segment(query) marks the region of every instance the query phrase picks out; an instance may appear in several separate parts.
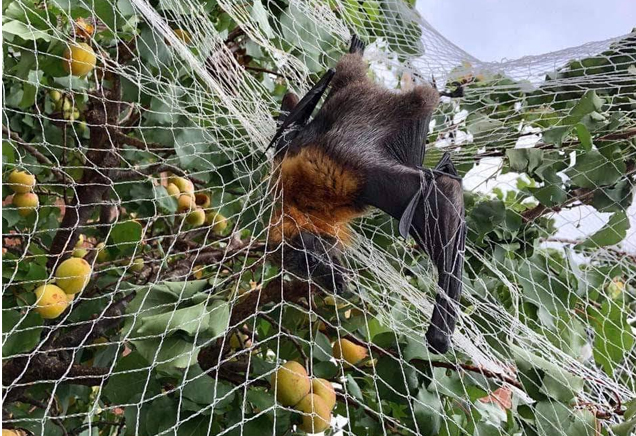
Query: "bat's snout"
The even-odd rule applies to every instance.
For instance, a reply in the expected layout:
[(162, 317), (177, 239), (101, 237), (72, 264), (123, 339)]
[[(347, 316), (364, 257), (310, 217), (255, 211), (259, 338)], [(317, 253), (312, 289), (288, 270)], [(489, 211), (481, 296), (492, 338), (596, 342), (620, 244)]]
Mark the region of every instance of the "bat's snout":
[(334, 293), (341, 295), (346, 291), (347, 281), (343, 266), (340, 261), (340, 251), (333, 240), (306, 232), (302, 232), (288, 244), (290, 249), (285, 250), (284, 261), (285, 269), (299, 278), (307, 280), (316, 284), (327, 292)]

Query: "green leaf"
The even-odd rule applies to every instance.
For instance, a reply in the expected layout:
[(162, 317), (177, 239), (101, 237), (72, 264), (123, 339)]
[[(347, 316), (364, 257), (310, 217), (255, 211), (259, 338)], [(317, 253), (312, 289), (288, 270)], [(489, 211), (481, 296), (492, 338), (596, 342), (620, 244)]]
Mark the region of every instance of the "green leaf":
[(542, 133), (542, 137), (543, 141), (547, 144), (553, 144), (560, 148), (563, 141), (569, 134), (571, 130), (571, 126), (561, 126), (559, 127), (555, 127), (547, 130)]
[(322, 361), (317, 363), (314, 363), (313, 368), (313, 376), (320, 378), (331, 379), (335, 377), (338, 373), (339, 368), (332, 362), (328, 361)]
[(593, 145), (592, 141), (592, 137), (587, 127), (584, 124), (580, 123), (575, 126), (575, 131), (583, 149), (588, 152), (592, 150)]
[(2, 326), (3, 338), (2, 351), (3, 357), (9, 357), (16, 354), (25, 353), (36, 347), (40, 340), (43, 322), (41, 316), (36, 313), (31, 311), (24, 316), (18, 312), (13, 310), (3, 311), (2, 320)]
[(346, 384), (348, 393), (354, 397), (359, 400), (364, 401), (363, 395), (361, 390), (357, 383), (351, 374), (347, 374), (346, 379)]
[(537, 188), (527, 188), (537, 200), (542, 204), (549, 207), (555, 206), (561, 204), (567, 200), (567, 193), (561, 186), (549, 184), (549, 185), (543, 187)]
[[(302, 51), (305, 55), (304, 60), (315, 58), (319, 70), (323, 69), (322, 65), (318, 62), (319, 58), (323, 51), (327, 51), (333, 47), (333, 39), (329, 33), (314, 19), (305, 12), (302, 7), (292, 2), (282, 15), (279, 22), (285, 41), (293, 45)], [(314, 67), (309, 69), (314, 72)]]
[(469, 229), (477, 233), (480, 238), (481, 238), (487, 233), (493, 230), (498, 225), (505, 220), (505, 204), (500, 200), (488, 200), (480, 202), (477, 206), (472, 209), (468, 218), (470, 221)]
[(15, 35), (27, 41), (40, 39), (46, 42), (50, 42), (52, 38), (45, 32), (34, 27), (17, 20), (12, 20), (2, 24), (2, 30), (3, 34)]
[(250, 13), (250, 17), (255, 21), (262, 32), (266, 35), (269, 40), (275, 37), (274, 33), (269, 23), (268, 18), (268, 14), (262, 4), (261, 0), (255, 0), (252, 5)]
[(165, 187), (161, 185), (158, 186), (153, 186), (154, 195), (154, 199), (157, 205), (165, 212), (169, 215), (175, 214), (177, 211), (177, 199), (174, 197), (170, 197)]
[(605, 187), (594, 192), (594, 197), (591, 205), (596, 208), (599, 212), (615, 212), (628, 209), (632, 201), (633, 191), (632, 183), (627, 177), (611, 187)]
[(525, 149), (510, 149), (506, 151), (506, 156), (508, 157), (511, 169), (516, 172), (532, 174), (543, 162), (543, 150), (531, 148), (527, 148)]
[(175, 436), (175, 431), (169, 431), (167, 430), (176, 426), (178, 419), (178, 402), (167, 396), (162, 396), (152, 401), (148, 413), (145, 415), (146, 419), (141, 422), (140, 426), (145, 425), (146, 430), (148, 435), (158, 435)]
[(564, 368), (538, 355), (533, 353), (527, 348), (520, 347), (514, 344), (509, 344), (509, 349), (520, 370), (528, 380), (532, 380), (537, 376), (541, 377), (541, 384), (540, 391), (549, 397), (562, 401), (568, 401), (574, 398), (583, 391), (584, 385), (584, 379), (571, 373)]
[(207, 280), (188, 280), (190, 281), (170, 282), (166, 281), (152, 287), (151, 290), (159, 292), (165, 292), (173, 295), (178, 299), (182, 301), (191, 299), (195, 294), (203, 292), (209, 286)]
[(421, 430), (425, 430), (427, 435), (437, 435), (439, 432), (442, 425), (443, 407), (439, 395), (422, 387), (419, 391), (413, 404), (413, 412), (419, 428)]
[(147, 360), (142, 357), (139, 353), (134, 352), (120, 359), (109, 377), (108, 382), (104, 388), (103, 395), (109, 399), (111, 405), (125, 404), (139, 397), (143, 394), (148, 398), (159, 393), (162, 386), (156, 381), (154, 372)]
[(322, 361), (328, 361), (332, 359), (332, 348), (329, 339), (322, 332), (317, 332), (312, 343), (313, 357), (315, 360)]
[(183, 381), (183, 397), (188, 399), (202, 406), (207, 407), (212, 406), (216, 409), (226, 407), (234, 400), (235, 396), (232, 385), (212, 377), (202, 371), (197, 365), (187, 372), (190, 379)]
[(593, 150), (586, 153), (577, 155), (576, 162), (574, 166), (565, 172), (570, 178), (572, 183), (577, 186), (587, 188), (597, 188), (601, 186), (612, 185), (618, 181), (626, 171), (625, 163), (621, 160), (615, 160), (611, 161), (597, 150)]
[(109, 245), (114, 245), (119, 250), (122, 255), (128, 255), (132, 253), (134, 249), (140, 242), (142, 238), (142, 228), (141, 224), (135, 221), (129, 221), (127, 222), (119, 223), (114, 226), (111, 232)]
[(197, 358), (200, 347), (196, 346), (191, 339), (182, 339), (176, 336), (169, 336), (167, 337), (153, 337), (145, 339), (130, 340), (137, 351), (146, 359), (154, 362), (157, 370), (165, 373), (172, 374), (197, 363)]
[(218, 301), (208, 309), (206, 302), (157, 315), (142, 317), (137, 333), (142, 336), (157, 335), (171, 335), (178, 331), (181, 331), (191, 336), (204, 333), (209, 333), (216, 337), (225, 332), (229, 318), (229, 312), (228, 303)]
[[(211, 434), (217, 433), (219, 432), (214, 429), (214, 425), (210, 430), (210, 417), (202, 416), (191, 416), (184, 420), (179, 423), (177, 430), (177, 436), (207, 436)], [(211, 429), (212, 433), (209, 433)]]
[(630, 227), (630, 222), (625, 211), (615, 212), (610, 218), (608, 223), (600, 230), (595, 233), (582, 243), (577, 245), (576, 248), (591, 248), (593, 249), (601, 247), (614, 245), (619, 243), (626, 237), (627, 231)]
[(209, 326), (209, 318), (207, 314), (205, 302), (194, 306), (179, 309), (166, 313), (150, 316), (142, 317), (137, 332), (140, 336), (159, 335), (164, 334), (169, 335), (178, 331), (182, 331), (189, 335), (193, 336), (199, 331), (206, 331)]
[(622, 362), (626, 355), (634, 344), (634, 337), (631, 331), (631, 327), (627, 320), (628, 311), (616, 301), (612, 300), (605, 300), (600, 308), (592, 306), (588, 306), (588, 311), (590, 315), (590, 321), (595, 332), (593, 354), (596, 362), (602, 366), (604, 371), (611, 376), (618, 365)]
[[(561, 278), (551, 270), (548, 259), (540, 254), (536, 254), (530, 258), (521, 260), (516, 272), (517, 278), (522, 287), (525, 299), (538, 307), (541, 307), (550, 312), (556, 312), (570, 308), (570, 299), (574, 296), (566, 286)], [(564, 262), (563, 267), (568, 267)]]
[(566, 434), (566, 430), (569, 426), (571, 413), (569, 408), (563, 403), (552, 401), (541, 401), (536, 404), (535, 409), (535, 416), (537, 429), (540, 436), (547, 436), (562, 435)]
[(568, 116), (564, 121), (565, 124), (572, 125), (577, 124), (584, 116), (589, 115), (595, 112), (601, 112), (604, 100), (599, 97), (594, 90), (588, 90), (570, 112)]

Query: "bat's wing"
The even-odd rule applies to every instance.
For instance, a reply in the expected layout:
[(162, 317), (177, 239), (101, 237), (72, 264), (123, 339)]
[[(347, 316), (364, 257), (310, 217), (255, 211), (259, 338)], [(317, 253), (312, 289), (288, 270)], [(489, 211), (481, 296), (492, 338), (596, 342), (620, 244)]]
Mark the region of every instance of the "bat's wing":
[[(317, 105), (326, 91), (336, 72), (334, 69), (329, 69), (309, 92), (299, 101), (294, 94), (288, 93), (283, 100), (281, 111), (281, 116), (278, 117), (279, 127), (272, 140), (266, 150), (275, 144), (277, 153), (281, 150), (286, 149), (296, 136), (301, 129), (306, 126)], [(362, 55), (366, 45), (354, 34), (350, 44), (349, 53)], [(338, 74), (341, 75), (348, 73), (339, 71)]]
[(435, 308), (427, 334), (430, 349), (437, 353), (445, 353), (450, 345), (450, 336), (454, 330), (458, 311), (457, 305), (461, 294), (466, 230), (461, 182), (447, 154), (434, 169), (424, 169), (401, 165), (389, 165), (374, 172), (365, 184), (363, 195), (365, 203), (377, 207), (400, 221), (399, 228), (401, 235), (408, 238), (409, 233), (428, 254), (436, 265), (438, 270), (438, 283), (443, 292), (437, 295)]
[[(334, 69), (329, 69), (307, 94), (296, 104), (290, 110), (287, 115), (279, 118), (279, 128), (268, 146), (266, 150), (275, 144), (277, 155), (280, 150), (286, 149), (295, 136), (294, 131), (297, 131), (306, 125), (317, 105), (322, 97), (335, 73)], [(283, 102), (283, 109), (285, 109), (285, 99)]]

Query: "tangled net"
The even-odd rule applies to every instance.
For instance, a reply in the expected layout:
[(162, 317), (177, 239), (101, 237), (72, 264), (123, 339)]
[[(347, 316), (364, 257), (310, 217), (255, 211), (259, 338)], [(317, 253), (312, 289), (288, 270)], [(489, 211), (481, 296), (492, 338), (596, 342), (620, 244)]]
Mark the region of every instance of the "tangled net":
[[(217, 1), (135, 0), (55, 1), (15, 0), (4, 8), (3, 189), (3, 427), (40, 435), (207, 435), (290, 434), (307, 430), (297, 404), (284, 404), (270, 380), (284, 362), (298, 361), (311, 378), (326, 379), (336, 392), (335, 408), (325, 416), (330, 434), (428, 434), (629, 435), (636, 424), (635, 278), (636, 248), (630, 225), (636, 216), (633, 195), (636, 147), (636, 33), (552, 53), (499, 63), (483, 63), (451, 44), (402, 0), (295, 0)], [(283, 200), (273, 187), (270, 155), (263, 153), (276, 130), (276, 116), (286, 90), (303, 95), (345, 51), (353, 31), (369, 44), (365, 55), (374, 80), (394, 89), (411, 78), (433, 83), (444, 95), (431, 123), (424, 167), (433, 167), (447, 151), (463, 176), (468, 229), (461, 312), (451, 351), (442, 357), (428, 353), (425, 336), (436, 293), (436, 269), (413, 241), (400, 238), (396, 221), (378, 211), (354, 223), (353, 242), (343, 260), (353, 298), (345, 299), (292, 276), (269, 255), (279, 248), (267, 244), (270, 220)], [(84, 258), (90, 269), (70, 272), (82, 289), (68, 302), (43, 305), (41, 285), (62, 285), (59, 266), (68, 259)], [(86, 43), (96, 56), (94, 70), (89, 57), (69, 66), (67, 51)], [(35, 175), (34, 185), (10, 178), (15, 170)], [(343, 339), (362, 359), (353, 363), (344, 350)], [(322, 415), (311, 407), (304, 417)], [(76, 60), (90, 52), (80, 47)]]

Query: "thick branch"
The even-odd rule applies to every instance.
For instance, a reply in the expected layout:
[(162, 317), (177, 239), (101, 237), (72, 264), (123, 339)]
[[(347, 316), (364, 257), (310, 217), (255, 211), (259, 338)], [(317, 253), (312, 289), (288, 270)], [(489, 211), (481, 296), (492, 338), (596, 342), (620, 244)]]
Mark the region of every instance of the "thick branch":
[(91, 148), (87, 155), (87, 165), (92, 166), (85, 170), (81, 180), (77, 185), (76, 194), (70, 204), (66, 206), (65, 215), (51, 245), (47, 266), (52, 269), (58, 260), (63, 260), (67, 255), (67, 250), (75, 245), (79, 236), (79, 229), (85, 225), (92, 215), (95, 206), (101, 202), (105, 193), (111, 188), (111, 179), (109, 175), (109, 170), (118, 166), (120, 160), (109, 132), (107, 126), (116, 124), (119, 118), (121, 93), (119, 76), (112, 75), (112, 89), (103, 91), (103, 99), (91, 98), (90, 103), (90, 108), (85, 114), (91, 130)]
[[(3, 365), (2, 372), (2, 378), (5, 386), (20, 383), (22, 384), (45, 380), (62, 380), (70, 383), (90, 386), (99, 385), (109, 377), (109, 368), (88, 367), (72, 364), (72, 360), (67, 358), (65, 349), (75, 348), (100, 336), (107, 330), (118, 325), (124, 318), (125, 307), (136, 295), (132, 293), (113, 303), (98, 318), (95, 314), (94, 321), (78, 326), (54, 339), (49, 343), (44, 345), (41, 350), (29, 357), (18, 357), (10, 360)], [(22, 388), (15, 388), (12, 398), (21, 395)]]

